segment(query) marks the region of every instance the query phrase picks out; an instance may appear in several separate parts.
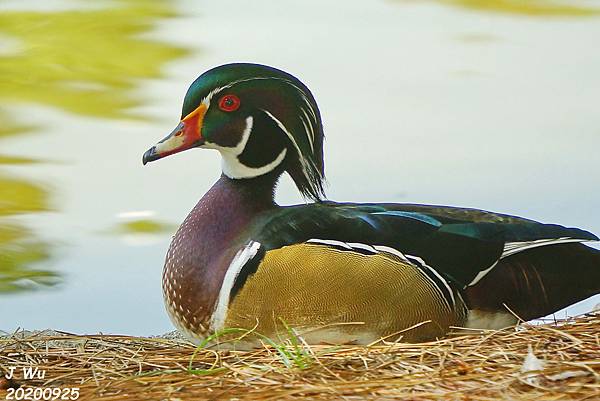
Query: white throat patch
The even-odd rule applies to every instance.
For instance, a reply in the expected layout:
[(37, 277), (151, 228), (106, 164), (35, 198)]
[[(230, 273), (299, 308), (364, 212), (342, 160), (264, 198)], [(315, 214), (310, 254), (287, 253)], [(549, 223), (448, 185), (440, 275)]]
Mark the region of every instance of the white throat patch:
[(284, 148), (274, 160), (266, 165), (259, 167), (249, 167), (240, 162), (238, 158), (243, 152), (251, 135), (253, 126), (253, 117), (249, 116), (246, 120), (246, 125), (240, 141), (235, 147), (223, 147), (211, 145), (221, 153), (222, 159), (222, 172), (228, 177), (233, 179), (248, 178), (256, 177), (270, 172), (282, 163), (288, 150)]

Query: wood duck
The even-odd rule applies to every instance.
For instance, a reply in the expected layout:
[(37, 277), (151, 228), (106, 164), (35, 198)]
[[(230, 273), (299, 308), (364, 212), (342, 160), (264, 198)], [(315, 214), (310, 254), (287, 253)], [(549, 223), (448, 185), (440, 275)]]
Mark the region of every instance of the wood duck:
[[(236, 63), (219, 66), (200, 75), (191, 85), (184, 99), (181, 121), (172, 132), (143, 155), (143, 164), (192, 148), (216, 149), (222, 156), (222, 176), (198, 202), (175, 234), (166, 256), (162, 281), (165, 304), (172, 322), (193, 341), (198, 342), (226, 327), (247, 328), (270, 337), (277, 336), (286, 327), (292, 327), (310, 343), (326, 342), (366, 344), (383, 337), (412, 342), (430, 340), (447, 334), (452, 327), (499, 328), (514, 324), (518, 317), (525, 320), (543, 316), (600, 292), (600, 252), (581, 243), (599, 239), (587, 231), (481, 210), (443, 206), (383, 203), (339, 203), (324, 200), (323, 126), (317, 104), (309, 89), (295, 77), (283, 71), (260, 64)], [(278, 178), (288, 172), (302, 195), (313, 203), (279, 207), (273, 200)]]

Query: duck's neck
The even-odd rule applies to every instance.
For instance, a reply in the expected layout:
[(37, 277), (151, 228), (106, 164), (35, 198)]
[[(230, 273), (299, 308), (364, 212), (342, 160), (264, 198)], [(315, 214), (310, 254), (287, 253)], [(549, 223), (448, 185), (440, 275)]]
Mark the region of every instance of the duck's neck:
[(173, 238), (167, 256), (163, 273), (163, 288), (167, 306), (173, 318), (172, 309), (176, 309), (178, 315), (189, 316), (185, 323), (177, 316), (180, 325), (206, 324), (206, 322), (192, 322), (187, 320), (199, 316), (208, 317), (217, 298), (225, 273), (238, 249), (244, 244), (243, 234), (258, 214), (277, 207), (274, 201), (274, 191), (278, 175), (270, 174), (256, 178), (235, 180), (223, 175), (200, 200), (184, 221)]
[[(180, 228), (177, 234), (185, 235), (187, 230), (191, 230), (194, 235), (195, 249), (202, 249), (202, 258), (205, 265), (216, 257), (225, 249), (232, 246), (237, 237), (243, 232), (256, 215), (269, 209), (277, 207), (274, 201), (274, 193), (277, 177), (266, 175), (251, 179), (231, 179), (223, 174), (219, 179), (201, 199), (190, 213)], [(188, 229), (189, 225), (193, 226)]]
[(198, 217), (202, 216), (209, 223), (217, 224), (223, 229), (227, 226), (231, 226), (234, 230), (258, 213), (276, 207), (274, 200), (274, 192), (278, 176), (266, 175), (250, 179), (232, 179), (222, 174), (219, 179), (199, 201), (194, 211), (199, 208), (201, 213)]

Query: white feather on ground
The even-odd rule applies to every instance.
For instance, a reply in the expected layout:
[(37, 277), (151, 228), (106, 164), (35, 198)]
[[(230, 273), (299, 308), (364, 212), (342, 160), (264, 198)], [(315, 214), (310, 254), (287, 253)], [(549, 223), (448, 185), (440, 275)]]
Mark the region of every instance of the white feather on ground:
[(544, 367), (544, 361), (540, 360), (533, 352), (531, 344), (528, 344), (528, 352), (520, 371), (524, 374), (524, 380), (526, 384), (533, 385), (537, 385), (539, 382), (540, 374)]

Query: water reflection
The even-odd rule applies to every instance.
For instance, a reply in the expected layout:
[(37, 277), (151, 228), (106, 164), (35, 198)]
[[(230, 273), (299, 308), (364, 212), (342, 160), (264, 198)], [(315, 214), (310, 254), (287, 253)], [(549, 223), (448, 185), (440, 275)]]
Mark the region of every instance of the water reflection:
[[(27, 227), (15, 220), (14, 216), (26, 213), (44, 212), (49, 210), (48, 191), (40, 185), (26, 180), (6, 175), (0, 171), (0, 292), (11, 292), (34, 288), (38, 285), (52, 285), (58, 282), (58, 275), (54, 272), (41, 269), (31, 268), (32, 265), (48, 260), (50, 256), (50, 244), (42, 240)], [(0, 165), (30, 164), (36, 161), (25, 157), (8, 156), (0, 154)], [(26, 131), (15, 129), (12, 134)]]
[(48, 192), (39, 185), (25, 180), (7, 177), (0, 175), (0, 217), (5, 216), (11, 216), (23, 213), (39, 212), (48, 210)]
[(151, 219), (139, 219), (118, 224), (111, 232), (111, 234), (116, 234), (123, 243), (129, 246), (148, 246), (158, 244), (163, 239), (165, 234), (173, 235), (176, 231), (177, 225)]
[(174, 15), (168, 8), (169, 1), (133, 0), (122, 0), (105, 9), (85, 10), (73, 10), (53, 12), (13, 11), (0, 14), (0, 32), (18, 38), (19, 42), (14, 53), (0, 57), (0, 71), (4, 78), (0, 83), (0, 99), (16, 102), (38, 102), (80, 114), (107, 117), (121, 117), (130, 115), (129, 110), (141, 102), (131, 91), (138, 85), (136, 79), (158, 77), (164, 63), (186, 53), (183, 49), (167, 44), (143, 38), (139, 35), (151, 30), (159, 19)]
[(566, 1), (530, 0), (526, 1), (522, 0), (436, 0), (437, 2), (469, 9), (488, 12), (515, 14), (543, 17), (570, 17), (591, 16), (600, 14), (600, 8), (587, 6), (585, 3), (573, 4), (578, 2)]
[(32, 232), (21, 225), (8, 223), (3, 220), (0, 227), (0, 292), (10, 292), (36, 288), (39, 285), (52, 285), (58, 282), (58, 275), (53, 272), (41, 269), (30, 268), (30, 266), (47, 260), (50, 256), (49, 244), (38, 239)]
[(136, 234), (153, 234), (160, 233), (169, 232), (173, 233), (177, 227), (176, 225), (163, 222), (157, 220), (149, 219), (139, 219), (135, 220), (121, 223), (115, 228), (115, 232), (119, 233)]
[(106, 233), (113, 235), (117, 235), (122, 242), (130, 246), (146, 246), (155, 244), (161, 241), (165, 235), (174, 235), (178, 225), (165, 222), (155, 217), (156, 212), (148, 210), (141, 211), (120, 212), (116, 217), (121, 221)]
[[(105, 8), (99, 8), (97, 3), (93, 9), (48, 11), (6, 11), (0, 14), (0, 34), (3, 40), (0, 44), (0, 103), (18, 105), (26, 111), (29, 103), (39, 104), (82, 115), (110, 118), (142, 118), (131, 110), (142, 104), (142, 99), (133, 92), (139, 85), (140, 79), (158, 77), (166, 62), (186, 54), (184, 49), (141, 36), (152, 30), (160, 19), (174, 15), (170, 1), (136, 0), (121, 0), (102, 4)], [(13, 291), (34, 288), (37, 284), (52, 285), (59, 281), (57, 273), (39, 266), (47, 267), (52, 253), (52, 242), (43, 239), (19, 219), (19, 215), (44, 212), (51, 210), (49, 190), (31, 179), (17, 176), (8, 171), (8, 167), (18, 165), (25, 166), (44, 161), (0, 152), (0, 292)], [(44, 123), (33, 116), (25, 121), (16, 120), (6, 109), (0, 109), (0, 140), (38, 131), (44, 132)], [(158, 223), (138, 222), (132, 230), (165, 229)], [(86, 2), (81, 1), (81, 7), (87, 7)]]

